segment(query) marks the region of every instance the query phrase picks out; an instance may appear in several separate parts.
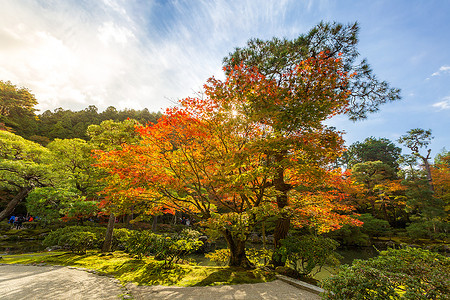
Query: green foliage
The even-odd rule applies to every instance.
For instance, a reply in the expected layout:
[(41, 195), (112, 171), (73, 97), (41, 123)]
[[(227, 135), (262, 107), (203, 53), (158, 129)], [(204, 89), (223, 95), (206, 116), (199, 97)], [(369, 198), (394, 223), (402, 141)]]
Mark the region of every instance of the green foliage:
[(392, 229), (388, 222), (384, 220), (378, 219), (374, 217), (370, 214), (362, 214), (356, 218), (364, 223), (361, 227), (357, 227), (345, 225), (338, 230), (328, 233), (327, 236), (333, 239), (339, 241), (340, 245), (351, 246), (369, 246), (371, 237), (375, 237), (389, 235)]
[(125, 228), (116, 228), (118, 229), (114, 229), (112, 243), (112, 248), (113, 250), (117, 249), (121, 249), (121, 250), (125, 249), (125, 245), (126, 245), (130, 237), (133, 233), (133, 231)]
[(396, 173), (394, 169), (381, 161), (367, 161), (369, 162), (359, 163), (355, 164), (352, 168), (352, 177), (359, 183), (364, 184), (365, 188), (371, 189), (377, 184), (387, 179), (395, 179)]
[(34, 95), (26, 88), (20, 88), (7, 81), (0, 80), (0, 130), (8, 130), (29, 132), (30, 129), (34, 127), (36, 121), (34, 113), (36, 109), (33, 107), (38, 103)]
[(60, 228), (48, 234), (44, 240), (43, 245), (47, 247), (55, 246), (59, 246), (70, 250), (75, 253), (82, 254), (86, 253), (87, 250), (90, 249), (100, 248), (101, 244), (103, 241), (105, 234), (105, 228), (100, 227), (84, 226), (68, 226), (66, 227)]
[(364, 222), (364, 223), (361, 229), (362, 232), (367, 234), (372, 237), (375, 236), (381, 236), (386, 234), (391, 228), (390, 224), (387, 221), (375, 218), (370, 214), (363, 214), (358, 217), (360, 221)]
[(285, 239), (281, 241), (281, 247), (274, 254), (281, 257), (281, 261), (286, 263), (286, 265), (296, 270), (301, 275), (308, 275), (312, 273), (315, 268), (315, 273), (319, 272), (324, 265), (339, 265), (339, 258), (338, 254), (334, 252), (338, 247), (339, 243), (331, 239), (320, 236), (306, 235), (308, 236), (289, 236)]
[(341, 245), (350, 246), (368, 246), (370, 243), (370, 237), (366, 234), (362, 232), (360, 227), (356, 227), (347, 225), (344, 225), (341, 229), (333, 231), (334, 232), (327, 233), (327, 236), (333, 239), (338, 241)]
[(73, 232), (65, 235), (61, 238), (60, 243), (68, 246), (72, 252), (79, 254), (86, 254), (87, 249), (93, 249), (98, 241), (96, 234), (91, 232), (83, 231)]
[(63, 206), (60, 211), (64, 216), (63, 220), (73, 220), (73, 219), (82, 221), (84, 219), (95, 216), (99, 213), (100, 209), (97, 201), (90, 201), (83, 197), (76, 197), (72, 198), (70, 202), (65, 202)]
[(426, 130), (419, 128), (415, 128), (417, 129), (412, 129), (408, 131), (405, 135), (401, 136), (398, 140), (398, 142), (404, 145), (408, 148), (414, 153), (412, 154), (418, 155), (419, 153), (419, 149), (425, 147), (423, 148), (427, 148), (431, 141), (434, 137), (432, 135), (431, 129)]
[(125, 246), (127, 251), (131, 254), (135, 255), (141, 260), (143, 256), (154, 255), (155, 259), (164, 260), (165, 265), (170, 265), (174, 262), (176, 263), (186, 255), (199, 249), (203, 244), (203, 242), (180, 235), (160, 235), (145, 230), (143, 231), (135, 231), (130, 234)]
[(64, 189), (56, 189), (52, 187), (42, 187), (40, 188), (36, 188), (32, 191), (31, 191), (26, 199), (26, 205), (28, 213), (34, 216), (38, 216), (41, 222), (45, 224), (51, 223), (60, 218), (60, 209), (63, 202), (69, 202), (71, 198), (79, 196), (75, 193)]
[(273, 255), (273, 250), (267, 249), (246, 248), (246, 255), (250, 262), (257, 267), (261, 267), (265, 266), (270, 262)]
[(26, 140), (19, 136), (12, 133), (0, 130), (0, 187), (4, 186), (11, 189), (17, 189), (17, 187), (32, 186), (42, 186), (50, 184), (53, 173), (52, 163), (54, 162), (53, 156), (49, 150), (33, 142)]
[(204, 235), (202, 233), (196, 230), (189, 228), (183, 228), (179, 234), (179, 237), (184, 239), (191, 240), (197, 240), (200, 236)]
[(323, 287), (326, 291), (324, 294), (324, 299), (415, 299), (448, 299), (450, 295), (450, 280), (448, 276), (450, 273), (450, 258), (422, 249), (406, 248), (399, 250), (390, 249), (386, 251), (382, 251), (378, 257), (367, 260), (355, 260), (352, 266), (343, 266), (338, 274), (324, 281)]
[[(27, 139), (38, 142), (44, 146), (54, 139), (81, 139), (88, 140), (89, 136), (85, 133), (89, 125), (99, 125), (102, 121), (111, 120), (118, 122), (122, 122), (128, 119), (132, 119), (136, 120), (142, 124), (150, 123), (155, 123), (161, 115), (161, 113), (150, 113), (147, 109), (139, 110), (127, 109), (119, 111), (110, 105), (104, 112), (99, 113), (97, 107), (91, 105), (84, 109), (79, 111), (66, 110), (62, 108), (58, 108), (52, 111), (48, 110), (37, 116), (35, 116), (32, 106), (37, 103), (33, 95), (29, 93), (25, 88), (16, 90), (22, 93), (21, 98), (26, 100), (28, 107), (22, 107), (20, 102), (16, 100), (13, 107), (9, 104), (9, 111), (7, 116), (0, 115), (0, 124), (5, 122), (6, 128), (10, 127), (19, 135)], [(3, 110), (4, 95), (2, 89), (3, 82), (0, 81), (0, 111)]]
[(90, 125), (87, 129), (87, 135), (91, 138), (91, 142), (96, 148), (101, 150), (108, 151), (117, 149), (121, 149), (122, 144), (134, 144), (139, 141), (138, 135), (135, 131), (135, 127), (140, 124), (135, 120), (129, 119), (122, 122), (116, 122), (112, 120), (108, 120), (104, 121), (99, 125)]
[(51, 150), (58, 162), (58, 168), (63, 170), (68, 174), (66, 178), (67, 183), (77, 189), (81, 195), (92, 198), (96, 197), (101, 188), (99, 186), (98, 180), (101, 176), (99, 170), (92, 165), (96, 162), (92, 156), (92, 150), (94, 149), (94, 145), (85, 141), (85, 140), (74, 138), (76, 139), (56, 139), (47, 145), (47, 148)]
[(214, 252), (206, 253), (205, 256), (207, 258), (214, 262), (218, 265), (220, 266), (224, 266), (228, 264), (230, 257), (230, 253), (229, 249), (216, 249)]
[(66, 220), (72, 219), (81, 220), (96, 215), (99, 211), (98, 203), (95, 201), (88, 201), (77, 193), (77, 191), (73, 191), (62, 188), (57, 189), (53, 187), (43, 187), (41, 188), (36, 188), (28, 195), (26, 203), (27, 211), (34, 216), (38, 216), (43, 223), (48, 224), (54, 222), (62, 216)]
[[(274, 251), (268, 249), (264, 249), (246, 248), (245, 252), (246, 256), (254, 266), (261, 267), (267, 265), (271, 259)], [(230, 257), (230, 249), (218, 249), (213, 252), (207, 253), (206, 252), (205, 257), (216, 263), (216, 264), (220, 266), (224, 266), (228, 264)]]
[(430, 221), (422, 221), (420, 222), (414, 222), (409, 225), (406, 229), (409, 237), (413, 239), (442, 239), (444, 240), (449, 238), (448, 234), (446, 233), (450, 231), (450, 225), (448, 222)]
[(344, 160), (347, 164), (347, 168), (352, 168), (355, 164), (360, 163), (371, 161), (380, 161), (389, 166), (395, 170), (398, 168), (398, 164), (397, 160), (400, 158), (401, 148), (397, 147), (393, 142), (385, 138), (381, 138), (377, 139), (373, 137), (369, 137), (362, 142), (356, 142), (352, 144), (344, 154)]
[(237, 48), (224, 59), (224, 65), (233, 67), (242, 63), (247, 66), (256, 67), (266, 78), (277, 80), (281, 74), (287, 73), (294, 69), (301, 61), (310, 57), (316, 57), (319, 52), (326, 52), (329, 57), (336, 57), (340, 55), (346, 71), (356, 74), (346, 86), (351, 90), (351, 105), (346, 113), (351, 120), (364, 119), (370, 113), (378, 111), (380, 105), (390, 101), (400, 100), (400, 90), (390, 87), (387, 82), (378, 80), (365, 59), (357, 61), (359, 54), (357, 49), (359, 25), (355, 23), (351, 24), (331, 23), (321, 22), (308, 32), (292, 40), (274, 38), (270, 40), (250, 39), (245, 48)]

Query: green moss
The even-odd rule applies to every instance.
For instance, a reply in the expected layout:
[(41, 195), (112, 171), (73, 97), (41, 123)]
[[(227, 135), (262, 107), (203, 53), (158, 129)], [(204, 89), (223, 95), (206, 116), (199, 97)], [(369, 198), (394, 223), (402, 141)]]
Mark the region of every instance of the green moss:
[(112, 275), (123, 283), (134, 282), (140, 285), (167, 285), (190, 286), (201, 286), (231, 284), (254, 283), (273, 281), (275, 277), (273, 273), (259, 269), (247, 270), (239, 268), (196, 266), (185, 264), (176, 264), (169, 266), (160, 261), (156, 261), (151, 257), (147, 257), (140, 260), (129, 256), (128, 254), (118, 251), (107, 255), (94, 251), (88, 251), (87, 255), (76, 255), (71, 253), (61, 252), (47, 252), (17, 255), (11, 255), (5, 256), (2, 262), (10, 264), (14, 263), (29, 264), (35, 264), (44, 263), (54, 265), (73, 266), (95, 270), (103, 274)]

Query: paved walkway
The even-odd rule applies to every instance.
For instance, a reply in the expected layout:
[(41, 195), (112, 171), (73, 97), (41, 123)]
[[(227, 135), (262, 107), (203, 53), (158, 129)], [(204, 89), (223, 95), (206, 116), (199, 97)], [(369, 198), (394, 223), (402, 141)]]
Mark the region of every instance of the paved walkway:
[(235, 299), (294, 300), (316, 300), (321, 299), (318, 295), (299, 289), (279, 280), (267, 283), (233, 285), (229, 286), (199, 287), (155, 286), (138, 286), (134, 284), (127, 284), (126, 288), (122, 287), (118, 281), (112, 278), (93, 274), (80, 270), (64, 267), (46, 266), (0, 265), (0, 299), (56, 299), (60, 300), (67, 299), (100, 299), (133, 299), (137, 300), (146, 299), (214, 300), (222, 299), (227, 300)]

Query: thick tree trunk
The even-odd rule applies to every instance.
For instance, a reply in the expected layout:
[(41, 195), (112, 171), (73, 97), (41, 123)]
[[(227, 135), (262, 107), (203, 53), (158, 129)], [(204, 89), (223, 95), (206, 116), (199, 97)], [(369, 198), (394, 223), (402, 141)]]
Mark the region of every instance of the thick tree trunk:
[(230, 251), (230, 257), (229, 266), (240, 267), (248, 269), (255, 266), (250, 262), (245, 253), (245, 241), (237, 238), (234, 238), (229, 230), (224, 230), (223, 234), (227, 242), (228, 248)]
[[(279, 166), (276, 173), (273, 181), (274, 187), (278, 194), (276, 197), (277, 203), (278, 208), (281, 209), (288, 205), (288, 198), (287, 194), (291, 187), (290, 185), (285, 183), (284, 176), (284, 168), (281, 166)], [(286, 215), (281, 215), (276, 221), (276, 225), (274, 233), (274, 250), (276, 251), (280, 246), (280, 241), (286, 237), (288, 233), (290, 225), (290, 217)], [(272, 263), (275, 267), (284, 265), (277, 254), (272, 257)], [(285, 153), (281, 153), (275, 157), (277, 163), (280, 165), (284, 157)]]
[(9, 202), (4, 210), (0, 212), (0, 221), (10, 216), (13, 212), (16, 206), (22, 201), (26, 198), (29, 193), (33, 188), (28, 186), (29, 187), (22, 187), (18, 194), (15, 195), (11, 201), (9, 201)]
[(115, 225), (115, 216), (112, 212), (109, 217), (109, 219), (106, 232), (105, 239), (104, 244), (103, 242), (102, 252), (107, 252), (111, 251), (112, 241), (114, 225)]

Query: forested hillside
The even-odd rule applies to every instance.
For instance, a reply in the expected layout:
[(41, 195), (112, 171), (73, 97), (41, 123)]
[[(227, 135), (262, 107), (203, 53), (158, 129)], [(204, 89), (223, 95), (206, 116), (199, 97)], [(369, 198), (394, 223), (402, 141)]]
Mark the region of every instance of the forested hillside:
[(160, 112), (149, 112), (148, 109), (137, 110), (131, 109), (117, 110), (114, 106), (109, 106), (104, 112), (99, 112), (97, 106), (91, 105), (84, 109), (79, 111), (74, 111), (62, 108), (58, 108), (52, 111), (48, 110), (41, 113), (36, 112), (35, 105), (38, 103), (34, 96), (28, 89), (15, 86), (14, 84), (0, 80), (0, 128), (6, 129), (29, 140), (37, 142), (43, 145), (47, 145), (51, 141), (57, 138), (62, 139), (78, 138), (88, 140), (86, 130), (89, 125), (99, 125), (102, 121), (109, 120), (119, 122), (129, 119), (133, 119), (142, 124), (152, 123), (156, 123), (161, 114)]

